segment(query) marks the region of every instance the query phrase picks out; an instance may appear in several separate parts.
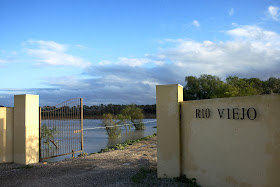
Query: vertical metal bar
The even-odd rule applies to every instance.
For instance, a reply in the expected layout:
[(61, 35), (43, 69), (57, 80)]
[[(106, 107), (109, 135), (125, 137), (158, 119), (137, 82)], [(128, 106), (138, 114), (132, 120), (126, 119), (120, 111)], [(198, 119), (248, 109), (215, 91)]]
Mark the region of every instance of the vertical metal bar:
[[(55, 110), (54, 112), (55, 106), (54, 106), (52, 107), (51, 108), (51, 113), (52, 111), (51, 120), (52, 118), (51, 122), (52, 126), (52, 130), (54, 130), (55, 127), (55, 122), (54, 118)], [(53, 152), (56, 150), (52, 149), (51, 148), (52, 152), (51, 155), (52, 157), (55, 153)], [(54, 131), (53, 132), (52, 136), (53, 134), (54, 136)]]
[(83, 135), (83, 98), (80, 98), (80, 106), (81, 110), (80, 108), (81, 112), (81, 149), (83, 152), (84, 148)]
[[(79, 129), (78, 124), (79, 120), (80, 122), (78, 114), (79, 106), (79, 100), (77, 100), (76, 103), (77, 104), (76, 107), (76, 120), (75, 127), (77, 130)], [(76, 133), (76, 138), (75, 136), (77, 144), (76, 145), (76, 149), (79, 150), (79, 134), (81, 133)], [(78, 132), (80, 131), (76, 131)]]
[[(74, 116), (73, 121), (73, 128), (75, 132), (76, 130), (76, 111), (77, 105), (76, 107), (77, 102), (76, 99), (75, 99), (73, 111)], [(73, 144), (74, 150), (78, 151), (77, 148), (76, 143), (77, 145), (76, 139), (77, 133), (75, 133), (73, 134), (74, 146)]]
[[(61, 110), (60, 105), (58, 105), (58, 135), (57, 140), (58, 138), (58, 142), (59, 148), (61, 144), (60, 139), (60, 133), (61, 129), (60, 126), (61, 120), (60, 115), (61, 113), (60, 108)], [(58, 151), (58, 154), (60, 154), (60, 148)]]
[(72, 152), (72, 132), (71, 134), (72, 126), (72, 110), (71, 103), (72, 105), (71, 101), (72, 102), (70, 99), (69, 106), (70, 111), (69, 118), (70, 116), (69, 127), (69, 148), (70, 146), (69, 152), (71, 150)]
[(67, 152), (68, 148), (68, 136), (67, 127), (68, 119), (68, 115), (67, 100), (64, 105), (65, 105), (65, 134), (64, 132), (65, 140), (65, 146), (64, 151)]
[(74, 134), (75, 128), (75, 103), (76, 105), (75, 100), (73, 100), (73, 102), (72, 106), (73, 104), (72, 109), (72, 117), (73, 115), (72, 120), (72, 132), (71, 130), (72, 136), (72, 143), (73, 141), (72, 145), (72, 149), (75, 151), (77, 151), (75, 147), (75, 132)]
[(39, 107), (39, 160), (40, 162), (42, 157), (40, 156), (42, 156), (41, 153), (41, 107)]
[(65, 122), (65, 107), (63, 103), (63, 110), (62, 108), (63, 114), (62, 112), (63, 118), (63, 123), (62, 130), (63, 128), (62, 133), (62, 137), (63, 145), (62, 150), (64, 151), (65, 140), (64, 136), (65, 130), (64, 132)]
[(60, 153), (62, 151), (63, 141), (62, 135), (63, 129), (63, 107), (61, 103), (60, 108), (61, 106), (60, 120), (61, 118), (60, 125), (60, 131), (59, 135), (60, 139), (60, 145), (61, 143), (60, 148)]
[[(47, 127), (50, 128), (51, 124), (51, 120), (50, 122), (51, 116), (51, 112), (50, 114), (51, 111), (49, 107), (48, 109), (48, 123)], [(47, 157), (51, 156), (50, 155), (50, 150), (48, 145)]]
[[(41, 131), (40, 133), (41, 139), (40, 137), (41, 141), (40, 139), (41, 145), (41, 159), (44, 158), (44, 143), (43, 145), (42, 140)], [(42, 108), (41, 109), (41, 123), (40, 128), (42, 128), (42, 119), (44, 122), (45, 117), (43, 116), (45, 115), (44, 111), (44, 107)]]
[[(54, 116), (53, 118), (54, 114), (53, 107), (54, 109), (53, 105), (50, 109), (51, 114), (50, 112), (51, 117), (50, 120), (51, 118), (50, 122), (52, 130), (53, 128), (54, 130), (54, 118), (53, 120)], [(50, 148), (51, 152), (50, 150), (51, 154), (50, 156), (53, 156), (54, 154), (54, 150), (52, 148), (52, 144), (50, 143), (51, 144)]]
[(72, 152), (71, 147), (71, 131), (70, 133), (71, 129), (71, 102), (69, 99), (68, 104), (68, 111), (69, 109), (68, 116), (68, 120), (69, 118), (68, 123), (68, 151), (66, 152)]
[[(43, 110), (44, 108), (43, 114), (44, 126), (46, 123), (46, 109), (44, 106)], [(44, 159), (45, 155), (45, 145), (43, 142), (42, 147), (42, 156)]]
[(70, 129), (69, 127), (70, 131), (69, 130), (70, 133), (70, 146), (73, 151), (73, 134), (75, 133), (72, 133), (73, 129), (73, 113), (72, 100), (71, 101), (70, 107), (71, 105), (70, 112), (70, 118), (71, 118), (70, 122), (69, 126), (70, 124)]
[(67, 102), (67, 111), (68, 109), (67, 116), (67, 120), (68, 118), (67, 123), (67, 152), (71, 152), (70, 144), (69, 133), (69, 128), (70, 114), (69, 99)]
[(60, 130), (59, 134), (60, 142), (60, 153), (63, 145), (62, 133), (63, 131), (63, 115), (62, 117), (63, 113), (63, 107), (64, 106), (60, 105), (60, 112), (61, 110), (60, 115)]
[(67, 130), (68, 116), (68, 112), (67, 103), (66, 101), (64, 105), (65, 107), (65, 122), (64, 126), (65, 130), (64, 128), (65, 132), (64, 134), (65, 138), (65, 144), (64, 151), (67, 152), (68, 148), (67, 150), (68, 142), (68, 136), (67, 132), (68, 134)]
[[(49, 108), (47, 107), (46, 109), (47, 111), (46, 124), (45, 124), (47, 129), (48, 127), (49, 129)], [(45, 151), (46, 149), (45, 153), (45, 157), (48, 157), (49, 153), (49, 146), (45, 145), (46, 148)]]
[(80, 99), (77, 99), (76, 102), (76, 123), (75, 128), (78, 130), (78, 133), (76, 133), (76, 149), (78, 150), (80, 149), (79, 144), (79, 138), (80, 134), (79, 132), (81, 132), (79, 128), (79, 124), (80, 120), (78, 119), (80, 119), (79, 114), (79, 107)]
[(71, 105), (71, 101), (70, 99), (68, 103), (69, 109), (69, 114), (68, 129), (68, 133), (69, 143), (68, 141), (69, 148), (68, 152), (72, 152), (72, 151), (71, 148), (72, 150), (71, 143), (71, 120), (72, 122), (71, 117), (71, 109), (72, 111)]

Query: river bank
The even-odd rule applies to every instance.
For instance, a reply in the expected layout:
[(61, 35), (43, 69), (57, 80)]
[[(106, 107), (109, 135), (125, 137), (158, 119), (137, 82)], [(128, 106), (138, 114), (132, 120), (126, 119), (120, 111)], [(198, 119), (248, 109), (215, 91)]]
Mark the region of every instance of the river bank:
[(148, 139), (126, 147), (122, 150), (118, 150), (81, 157), (75, 158), (53, 163), (40, 163), (28, 166), (23, 166), (15, 164), (0, 164), (0, 186), (69, 186), (148, 186), (186, 186), (186, 184), (173, 179), (157, 179), (156, 175), (157, 159), (157, 136)]
[[(103, 115), (84, 115), (83, 118), (86, 119), (103, 119)], [(144, 114), (144, 119), (156, 119), (156, 114)]]

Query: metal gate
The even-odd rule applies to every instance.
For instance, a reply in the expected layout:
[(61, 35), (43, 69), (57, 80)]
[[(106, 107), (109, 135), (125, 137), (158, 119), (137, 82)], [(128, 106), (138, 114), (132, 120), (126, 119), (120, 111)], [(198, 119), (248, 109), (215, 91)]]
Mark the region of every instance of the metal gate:
[(83, 102), (82, 98), (74, 98), (76, 99), (71, 99), (64, 102), (55, 106), (48, 107), (50, 106), (40, 108), (40, 144), (40, 160), (45, 159), (51, 158), (83, 151)]

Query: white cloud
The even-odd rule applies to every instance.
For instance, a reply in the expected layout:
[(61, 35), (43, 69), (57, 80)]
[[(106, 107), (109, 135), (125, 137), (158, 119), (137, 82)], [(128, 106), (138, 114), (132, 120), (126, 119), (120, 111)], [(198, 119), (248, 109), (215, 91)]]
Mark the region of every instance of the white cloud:
[(279, 37), (276, 32), (268, 31), (256, 26), (241, 26), (241, 27), (231, 30), (227, 31), (226, 33), (232, 36), (237, 37), (242, 37), (256, 40), (271, 40), (276, 37)]
[(66, 52), (68, 48), (66, 45), (61, 44), (51, 41), (41, 41), (43, 40), (35, 41), (32, 40), (28, 41), (28, 44), (35, 45), (35, 47), (26, 49), (28, 55), (38, 58), (35, 60), (41, 64), (53, 65), (66, 66), (71, 66), (83, 68), (90, 67), (91, 63), (79, 57), (69, 54), (66, 53)]
[(223, 77), (234, 74), (242, 74), (242, 76), (250, 76), (263, 77), (267, 78), (270, 74), (276, 76), (280, 76), (280, 64), (279, 57), (280, 51), (279, 46), (270, 46), (268, 42), (242, 41), (244, 42), (237, 41), (233, 41), (217, 43), (207, 42), (201, 42), (185, 41), (177, 44), (177, 48), (168, 49), (163, 52), (170, 61), (174, 62), (173, 67), (178, 73), (182, 75), (182, 80), (187, 75), (194, 75), (198, 76), (202, 74), (208, 74), (217, 75)]
[[(164, 63), (160, 61), (155, 61), (151, 59), (147, 58), (129, 58), (123, 57), (118, 59), (120, 60), (116, 63), (119, 65), (127, 65), (131, 67), (137, 67), (146, 65), (150, 64), (151, 65), (161, 65)], [(150, 55), (145, 55), (148, 56)]]
[(197, 27), (200, 27), (200, 23), (196, 20), (193, 20), (192, 24)]
[(121, 57), (117, 63), (119, 65), (126, 65), (132, 67), (141, 66), (150, 62), (150, 60), (146, 58), (131, 58)]
[(112, 64), (112, 62), (107, 60), (102, 60), (104, 61), (99, 62), (99, 65), (107, 65)]
[(279, 21), (280, 19), (279, 18), (280, 16), (279, 7), (273, 6), (269, 6), (268, 9), (268, 13), (271, 18), (276, 21)]
[(41, 49), (49, 50), (54, 51), (65, 52), (63, 51), (67, 50), (67, 46), (62, 44), (57, 43), (53, 41), (49, 41), (37, 40), (38, 41), (33, 40), (29, 40), (28, 43), (31, 44), (36, 44), (34, 45), (38, 44)]
[(228, 12), (229, 16), (233, 16), (234, 14), (234, 8), (231, 8)]
[(253, 26), (241, 26), (241, 27), (225, 32), (235, 37), (235, 40), (231, 40), (224, 42), (214, 42), (208, 41), (200, 42), (185, 40), (177, 40), (177, 46), (174, 48), (170, 48), (163, 51), (159, 54), (164, 56), (174, 63), (173, 69), (177, 68), (178, 74), (189, 75), (193, 75), (210, 74), (224, 77), (228, 75), (238, 75), (250, 77), (268, 78), (270, 76), (280, 77), (280, 37), (277, 33)]
[[(114, 61), (103, 61), (84, 70), (85, 77), (63, 77), (55, 79), (48, 79), (46, 84), (51, 86), (54, 89), (42, 89), (31, 92), (40, 95), (40, 103), (52, 102), (56, 105), (58, 99), (68, 99), (74, 97), (83, 97), (85, 104), (89, 105), (102, 103), (107, 104), (111, 103), (116, 104), (129, 104), (133, 103), (142, 104), (154, 104), (156, 95), (155, 89), (155, 85), (164, 84), (178, 84), (185, 85), (185, 76), (198, 76), (205, 74), (217, 75), (223, 78), (230, 75), (234, 75), (242, 77), (257, 77), (262, 79), (266, 79), (271, 76), (280, 78), (280, 37), (278, 33), (254, 26), (244, 26), (236, 25), (237, 28), (224, 32), (231, 37), (227, 41), (217, 42), (207, 40), (202, 42), (183, 39), (167, 39), (163, 40), (163, 46), (170, 46), (160, 49), (156, 54), (145, 55), (141, 58), (131, 58), (125, 57), (119, 58)], [(50, 49), (50, 44), (47, 51), (55, 51)], [(6, 102), (6, 100), (0, 98), (0, 101)]]
[[(148, 65), (161, 65), (164, 63), (160, 61), (156, 61), (149, 58), (133, 58), (121, 57), (117, 59), (119, 60), (115, 62), (113, 62), (104, 60), (104, 61), (99, 62), (99, 65), (110, 65), (110, 64), (126, 66), (134, 67), (138, 67)], [(145, 55), (148, 57), (149, 57), (149, 55)]]

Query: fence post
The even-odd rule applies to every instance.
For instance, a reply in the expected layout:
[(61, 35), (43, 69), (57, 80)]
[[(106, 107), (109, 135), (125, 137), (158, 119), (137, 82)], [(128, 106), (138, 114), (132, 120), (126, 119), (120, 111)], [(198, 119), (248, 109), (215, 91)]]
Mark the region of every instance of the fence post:
[(32, 95), (26, 94), (24, 95), (15, 95), (14, 98), (14, 163), (23, 164), (27, 165), (28, 164), (35, 163), (39, 162), (39, 95)]
[(181, 174), (181, 165), (180, 136), (180, 104), (183, 100), (183, 86), (176, 84), (171, 85), (160, 85), (156, 86), (156, 98), (157, 120), (157, 170), (158, 168), (157, 174), (159, 178), (168, 177), (179, 177)]
[(81, 150), (84, 151), (84, 147), (83, 136), (83, 98), (80, 98), (80, 104), (81, 110), (80, 108), (81, 114), (80, 113), (81, 116)]

